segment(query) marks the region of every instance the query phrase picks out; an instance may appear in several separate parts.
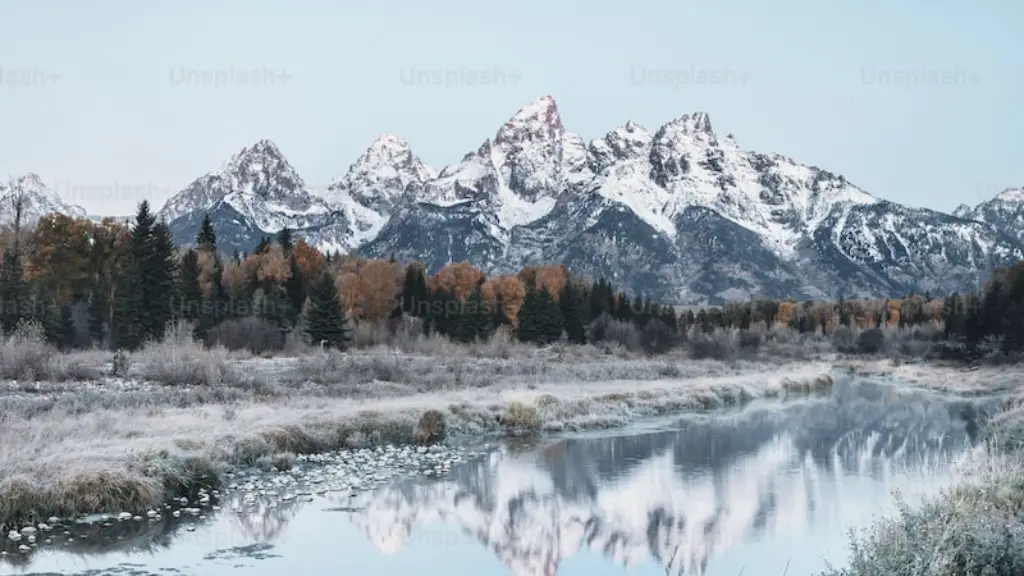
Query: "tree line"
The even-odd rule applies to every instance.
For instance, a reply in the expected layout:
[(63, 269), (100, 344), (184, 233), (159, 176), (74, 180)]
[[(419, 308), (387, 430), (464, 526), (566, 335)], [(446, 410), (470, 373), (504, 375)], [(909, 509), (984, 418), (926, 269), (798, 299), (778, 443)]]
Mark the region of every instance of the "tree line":
[(523, 342), (546, 344), (562, 339), (579, 344), (601, 340), (624, 325), (635, 331), (647, 351), (664, 351), (695, 331), (709, 334), (721, 329), (763, 333), (781, 325), (798, 332), (830, 334), (842, 326), (861, 329), (931, 325), (943, 327), (943, 337), (973, 350), (986, 343), (1012, 353), (1024, 348), (1024, 265), (997, 271), (982, 291), (934, 298), (927, 294), (894, 299), (801, 302), (755, 299), (678, 313), (677, 309), (617, 289), (608, 279), (582, 279), (560, 265), (527, 267), (514, 274), (488, 275), (466, 262), (452, 263), (430, 275), (423, 265), (320, 252), (285, 229), (273, 237), (264, 238), (251, 253), (222, 254), (210, 219), (205, 217), (192, 247), (175, 248), (169, 228), (157, 219), (144, 200), (130, 225), (110, 219), (98, 222), (55, 214), (42, 217), (30, 231), (21, 229), (21, 209), (16, 204), (14, 227), (0, 234), (0, 330), (7, 334), (27, 319), (42, 323), (47, 339), (60, 348), (98, 346), (131, 350), (162, 336), (167, 323), (181, 319), (192, 323), (196, 339), (210, 344), (223, 338), (224, 327), (255, 320), (272, 328), (281, 342), (286, 334), (300, 334), (311, 343), (340, 347), (350, 344), (353, 323), (369, 322), (394, 325), (404, 318), (418, 318), (424, 332), (464, 342), (486, 339), (503, 326)]

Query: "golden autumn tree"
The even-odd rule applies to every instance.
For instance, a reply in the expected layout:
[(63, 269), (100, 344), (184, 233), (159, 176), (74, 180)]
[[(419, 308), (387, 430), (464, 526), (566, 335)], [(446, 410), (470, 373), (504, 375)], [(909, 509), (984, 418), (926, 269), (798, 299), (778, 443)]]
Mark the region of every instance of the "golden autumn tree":
[(522, 283), (517, 277), (505, 275), (488, 278), (480, 288), (485, 301), (494, 307), (500, 299), (504, 309), (505, 315), (515, 327), (518, 313), (525, 299), (526, 291)]
[(396, 306), (400, 287), (400, 266), (387, 260), (373, 260), (366, 263), (359, 272), (359, 300), (358, 305), (362, 320), (377, 321), (387, 318)]
[(535, 280), (535, 288), (539, 290), (547, 290), (556, 301), (563, 289), (569, 277), (566, 267), (563, 265), (550, 265), (541, 267), (536, 269)]
[(24, 266), (27, 280), (42, 286), (55, 297), (59, 305), (87, 296), (93, 283), (91, 264), (93, 233), (93, 223), (85, 219), (77, 219), (61, 214), (52, 214), (40, 218), (31, 236), (30, 247)]
[(796, 303), (791, 301), (784, 301), (779, 303), (776, 323), (787, 326), (791, 323), (795, 313)]
[(308, 279), (316, 278), (325, 268), (326, 263), (323, 255), (315, 248), (309, 245), (304, 239), (301, 238), (296, 241), (292, 251), (292, 255), (296, 261), (303, 278)]
[(483, 272), (472, 266), (468, 261), (447, 264), (432, 277), (430, 287), (434, 290), (443, 289), (453, 292), (458, 299), (464, 301), (470, 296), (476, 287), (485, 277)]
[(361, 284), (359, 275), (355, 272), (350, 271), (348, 272), (340, 272), (335, 280), (336, 289), (341, 300), (347, 317), (353, 319), (358, 319), (362, 317), (359, 305), (361, 293)]

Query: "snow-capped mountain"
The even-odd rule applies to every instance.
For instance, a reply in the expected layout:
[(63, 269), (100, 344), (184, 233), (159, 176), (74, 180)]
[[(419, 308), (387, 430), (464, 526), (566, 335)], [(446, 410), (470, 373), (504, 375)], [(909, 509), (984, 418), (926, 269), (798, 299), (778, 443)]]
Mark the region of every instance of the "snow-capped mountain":
[(515, 576), (553, 576), (566, 559), (588, 548), (614, 562), (629, 567), (652, 561), (662, 566), (666, 574), (702, 574), (714, 557), (728, 554), (733, 546), (760, 540), (820, 551), (825, 538), (843, 539), (848, 529), (864, 525), (897, 486), (909, 499), (933, 491), (950, 479), (934, 473), (935, 466), (945, 469), (970, 442), (973, 424), (963, 408), (926, 394), (894, 403), (880, 387), (863, 391), (841, 385), (837, 398), (776, 409), (768, 408), (710, 420), (685, 422), (676, 431), (563, 440), (523, 456), (500, 450), (487, 460), (452, 469), (452, 479), (439, 482), (405, 482), (377, 492), (354, 519), (382, 552), (397, 552), (417, 528), (437, 523), (456, 527), (496, 554)]
[(322, 197), (339, 211), (349, 224), (351, 236), (345, 244), (345, 249), (350, 250), (375, 237), (398, 207), (422, 199), (424, 186), (437, 177), (437, 172), (413, 154), (407, 142), (397, 136), (386, 134), (378, 138), (343, 176), (334, 181)]
[(1011, 188), (1003, 191), (990, 200), (983, 202), (972, 208), (962, 204), (955, 210), (954, 214), (959, 217), (986, 223), (1017, 239), (1024, 244), (1024, 188)]
[(744, 150), (732, 136), (718, 137), (706, 113), (686, 114), (651, 132), (631, 121), (588, 143), (564, 127), (553, 97), (543, 96), (524, 107), (464, 159), (437, 172), (414, 155), (406, 142), (390, 134), (381, 137), (325, 191), (310, 191), (273, 144), (265, 141), (239, 152), (221, 170), (198, 179), (169, 201), (160, 214), (170, 222), (178, 242), (191, 242), (204, 214), (210, 213), (224, 249), (248, 250), (263, 236), (287, 226), (320, 248), (357, 252), (366, 256), (421, 260), (432, 270), (463, 258), (492, 273), (512, 271), (529, 264), (564, 263), (579, 274), (607, 277), (626, 289), (673, 303), (691, 303), (750, 297), (813, 297), (900, 295), (910, 291), (944, 292), (976, 288), (992, 269), (1024, 257), (1024, 236), (1018, 226), (1011, 235), (988, 219), (906, 207), (875, 198), (845, 178), (782, 156)]
[(23, 176), (9, 179), (8, 183), (0, 182), (0, 225), (10, 225), (14, 223), (15, 217), (15, 201), (20, 198), (22, 202), (22, 225), (30, 227), (43, 216), (54, 213), (59, 213), (78, 218), (85, 217), (86, 213), (81, 207), (67, 203), (45, 185), (39, 176), (33, 173), (29, 173)]
[(192, 243), (205, 215), (209, 214), (224, 248), (250, 249), (262, 236), (272, 234), (286, 227), (295, 230), (319, 244), (343, 246), (350, 235), (348, 222), (327, 202), (307, 189), (306, 184), (272, 141), (262, 140), (232, 156), (219, 170), (200, 177), (167, 201), (157, 216), (169, 223), (177, 243)]

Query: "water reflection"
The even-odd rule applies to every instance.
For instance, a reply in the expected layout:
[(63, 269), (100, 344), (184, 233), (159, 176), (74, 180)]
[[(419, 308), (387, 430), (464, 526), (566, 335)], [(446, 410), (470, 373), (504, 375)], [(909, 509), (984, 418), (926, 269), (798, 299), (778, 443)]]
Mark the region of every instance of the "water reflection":
[(555, 575), (565, 559), (584, 549), (597, 550), (619, 565), (632, 566), (654, 560), (669, 574), (704, 574), (710, 559), (745, 541), (839, 529), (864, 502), (854, 493), (866, 482), (885, 489), (898, 476), (925, 482), (968, 446), (974, 425), (963, 409), (922, 393), (901, 399), (886, 387), (864, 386), (841, 386), (831, 400), (773, 409), (752, 410), (726, 418), (684, 420), (674, 431), (562, 440), (525, 455), (497, 452), (486, 462), (457, 469), (449, 481), (430, 484), (407, 482), (381, 491), (355, 519), (382, 552), (397, 552), (416, 528), (433, 523), (456, 525), (493, 551), (515, 575)]

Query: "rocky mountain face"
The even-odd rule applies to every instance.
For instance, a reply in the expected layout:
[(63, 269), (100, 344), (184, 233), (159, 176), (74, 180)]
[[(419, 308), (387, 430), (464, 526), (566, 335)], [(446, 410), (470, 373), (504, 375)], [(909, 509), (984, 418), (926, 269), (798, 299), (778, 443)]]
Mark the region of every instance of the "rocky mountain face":
[(20, 198), (22, 205), (22, 225), (30, 227), (42, 216), (53, 213), (60, 213), (79, 218), (86, 217), (86, 212), (81, 207), (69, 204), (60, 198), (58, 194), (46, 187), (39, 176), (33, 173), (16, 178), (10, 178), (7, 183), (0, 182), (0, 225), (12, 225), (15, 219), (16, 203)]
[[(568, 558), (587, 550), (604, 555), (609, 561), (627, 567), (653, 562), (667, 574), (703, 574), (714, 558), (757, 538), (796, 536), (816, 549), (823, 531), (846, 535), (836, 524), (856, 525), (869, 521), (894, 486), (916, 492), (938, 488), (941, 481), (929, 466), (940, 466), (970, 444), (977, 423), (965, 416), (966, 403), (955, 404), (925, 393), (894, 403), (883, 386), (838, 382), (836, 398), (776, 410), (769, 408), (720, 419), (685, 421), (674, 431), (561, 440), (532, 453), (494, 452), (489, 459), (452, 468), (451, 478), (437, 482), (410, 481), (385, 488), (371, 496), (354, 519), (381, 551), (392, 553), (404, 548), (413, 534), (430, 525), (451, 526), (490, 550), (517, 576), (555, 575)], [(921, 477), (898, 471), (922, 469)]]
[(1024, 244), (1024, 188), (1011, 188), (1003, 191), (992, 199), (981, 203), (973, 208), (961, 204), (953, 213), (958, 217), (986, 223)]
[(651, 132), (631, 121), (588, 143), (564, 128), (555, 99), (545, 95), (523, 108), (473, 151), (438, 172), (420, 160), (401, 137), (383, 134), (327, 190), (311, 190), (272, 142), (262, 141), (241, 150), (218, 170), (200, 177), (168, 201), (159, 213), (170, 225), (178, 243), (192, 243), (204, 214), (210, 215), (224, 250), (248, 250), (285, 226), (321, 249), (422, 261), (432, 269), (465, 259), (491, 273), (510, 272), (529, 264), (564, 263), (579, 274), (606, 277), (625, 289), (679, 304), (746, 298), (752, 295), (806, 298), (900, 295), (912, 291), (940, 293), (976, 288), (992, 269), (1024, 257), (1023, 192), (1009, 191), (973, 209), (963, 207), (954, 215), (903, 206), (875, 198), (842, 177), (779, 155), (743, 150), (731, 136), (717, 136), (706, 113), (684, 115)]

